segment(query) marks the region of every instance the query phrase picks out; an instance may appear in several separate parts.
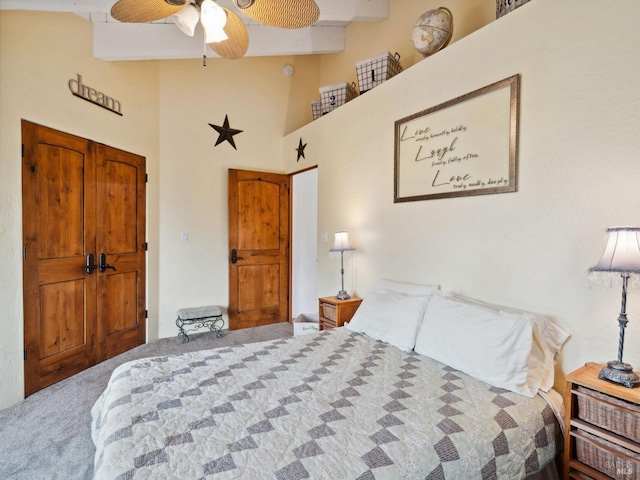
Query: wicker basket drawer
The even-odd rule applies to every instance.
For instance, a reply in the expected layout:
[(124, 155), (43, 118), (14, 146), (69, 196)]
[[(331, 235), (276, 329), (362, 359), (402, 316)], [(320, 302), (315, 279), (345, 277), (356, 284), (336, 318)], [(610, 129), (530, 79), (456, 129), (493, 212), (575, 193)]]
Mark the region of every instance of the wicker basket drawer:
[(640, 480), (640, 455), (631, 451), (581, 430), (577, 430), (571, 434), (574, 435), (576, 444), (576, 456), (579, 461), (617, 480)]
[(322, 316), (328, 319), (333, 321), (335, 325), (336, 319), (336, 306), (331, 304), (323, 303), (321, 304), (322, 310)]
[(640, 444), (640, 405), (630, 403), (584, 387), (579, 386), (575, 392), (578, 402), (578, 417), (583, 420), (597, 426), (621, 435), (634, 441)]
[(323, 330), (334, 328), (336, 327), (336, 323), (329, 320), (323, 319), (320, 323), (322, 331)]

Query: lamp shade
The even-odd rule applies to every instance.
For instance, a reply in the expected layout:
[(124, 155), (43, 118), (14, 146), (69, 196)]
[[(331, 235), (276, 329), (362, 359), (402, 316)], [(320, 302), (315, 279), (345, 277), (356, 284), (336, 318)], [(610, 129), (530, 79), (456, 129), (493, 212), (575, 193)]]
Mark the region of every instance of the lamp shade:
[(604, 253), (595, 266), (590, 269), (590, 271), (597, 272), (609, 272), (632, 273), (640, 274), (640, 227), (616, 227), (607, 229), (608, 238)]
[(347, 231), (339, 231), (335, 233), (334, 246), (329, 250), (333, 252), (337, 251), (340, 252), (351, 250), (355, 250), (350, 244)]
[(197, 25), (200, 18), (200, 13), (198, 9), (195, 5), (190, 3), (175, 14), (170, 17), (171, 19), (182, 32), (191, 37), (194, 35), (196, 25)]
[(205, 34), (205, 43), (213, 43), (223, 41), (228, 39), (227, 35), (224, 31), (224, 26), (226, 25), (227, 15), (225, 11), (212, 0), (203, 0), (201, 7), (201, 18), (200, 18)]

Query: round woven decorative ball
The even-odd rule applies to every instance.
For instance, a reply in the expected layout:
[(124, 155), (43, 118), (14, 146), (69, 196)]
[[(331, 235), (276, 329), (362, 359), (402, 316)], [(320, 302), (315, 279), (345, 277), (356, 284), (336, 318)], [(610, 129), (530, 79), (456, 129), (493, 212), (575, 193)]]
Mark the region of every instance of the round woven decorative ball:
[(446, 46), (449, 42), (451, 38), (453, 30), (453, 20), (451, 12), (445, 6), (440, 8), (426, 12), (417, 20), (413, 30), (412, 38), (415, 49), (425, 57), (432, 55)]

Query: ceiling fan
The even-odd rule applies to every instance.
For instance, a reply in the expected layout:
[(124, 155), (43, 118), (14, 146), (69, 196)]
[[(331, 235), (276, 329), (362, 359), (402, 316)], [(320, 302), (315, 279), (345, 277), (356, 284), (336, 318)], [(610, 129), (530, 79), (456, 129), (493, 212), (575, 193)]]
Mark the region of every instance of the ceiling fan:
[[(221, 7), (213, 0), (119, 0), (111, 7), (111, 16), (120, 22), (135, 23), (146, 23), (170, 17), (183, 32), (192, 37), (199, 19), (205, 35), (205, 42), (221, 57), (229, 59), (242, 58), (248, 49), (249, 41), (247, 29), (240, 17), (228, 8)], [(314, 0), (233, 0), (234, 5), (246, 16), (261, 23), (274, 27), (292, 29), (308, 27), (319, 19), (319, 8)]]

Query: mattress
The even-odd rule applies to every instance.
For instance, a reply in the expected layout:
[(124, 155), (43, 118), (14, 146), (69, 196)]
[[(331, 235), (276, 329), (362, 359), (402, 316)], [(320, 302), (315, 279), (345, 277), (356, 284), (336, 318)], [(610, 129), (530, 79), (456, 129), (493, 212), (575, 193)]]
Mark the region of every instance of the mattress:
[(134, 361), (118, 366), (92, 411), (92, 436), (96, 446), (95, 479), (304, 479), (480, 479), (501, 478), (516, 480), (537, 472), (553, 460), (561, 445), (559, 424), (551, 406), (540, 396), (530, 398), (489, 385), (415, 352), (408, 353), (342, 327), (304, 336)]

